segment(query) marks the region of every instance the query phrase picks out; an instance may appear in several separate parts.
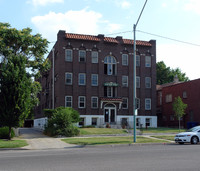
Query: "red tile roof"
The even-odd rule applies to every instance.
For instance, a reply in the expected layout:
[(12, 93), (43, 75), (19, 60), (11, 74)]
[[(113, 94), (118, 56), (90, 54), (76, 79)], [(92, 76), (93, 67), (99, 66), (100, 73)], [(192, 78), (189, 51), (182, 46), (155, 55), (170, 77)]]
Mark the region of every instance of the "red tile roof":
[[(77, 39), (82, 40), (97, 41), (101, 41), (101, 38), (97, 36), (87, 35), (80, 34), (76, 34), (66, 33), (65, 36), (68, 39)], [(116, 43), (116, 44), (120, 43), (116, 38), (108, 37), (104, 37), (104, 41), (107, 42), (112, 43)], [(136, 40), (136, 45), (143, 46), (152, 46), (151, 43), (147, 42), (149, 41), (144, 41)], [(122, 39), (122, 42), (125, 44), (133, 44), (133, 40), (129, 39)]]

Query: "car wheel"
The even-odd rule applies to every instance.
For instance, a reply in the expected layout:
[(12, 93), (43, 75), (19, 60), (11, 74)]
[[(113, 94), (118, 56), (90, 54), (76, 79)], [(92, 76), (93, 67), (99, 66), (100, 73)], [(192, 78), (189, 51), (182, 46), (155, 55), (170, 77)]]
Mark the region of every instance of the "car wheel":
[(191, 144), (197, 144), (199, 141), (198, 137), (194, 136), (191, 138)]
[(177, 142), (180, 144), (184, 144), (184, 142)]

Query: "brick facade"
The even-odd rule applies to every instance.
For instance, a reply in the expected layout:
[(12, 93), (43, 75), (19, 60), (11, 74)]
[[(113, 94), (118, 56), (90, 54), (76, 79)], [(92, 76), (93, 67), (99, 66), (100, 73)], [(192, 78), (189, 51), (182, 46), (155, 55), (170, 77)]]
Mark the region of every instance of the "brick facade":
[[(54, 46), (54, 53), (52, 50), (48, 56), (49, 60), (53, 63), (52, 58), (54, 54), (55, 60), (55, 94), (55, 108), (61, 106), (66, 106), (66, 96), (70, 96), (73, 108), (79, 111), (80, 115), (84, 120), (84, 125), (91, 125), (93, 121), (97, 120), (97, 125), (104, 125), (108, 122), (111, 124), (120, 124), (122, 118), (126, 118), (131, 128), (133, 113), (133, 45), (133, 41), (128, 39), (124, 39), (121, 37), (112, 38), (101, 35), (95, 36), (75, 34), (69, 34), (64, 31), (59, 31), (57, 37), (57, 41)], [(156, 110), (156, 43), (155, 40), (148, 41), (136, 41), (137, 55), (141, 56), (139, 61), (140, 65), (136, 67), (137, 76), (140, 77), (140, 86), (137, 90), (137, 96), (140, 100), (140, 108), (137, 116), (144, 127), (147, 118), (149, 126), (156, 127), (157, 125)], [(45, 72), (40, 80), (43, 90), (39, 96), (40, 100), (40, 105), (36, 108), (35, 117), (37, 119), (44, 117), (42, 110), (45, 108), (52, 108), (52, 68), (46, 74)], [(91, 83), (91, 78), (94, 73), (98, 78), (98, 85), (94, 87)], [(98, 62), (93, 64), (91, 56), (94, 51), (98, 54)], [(79, 85), (79, 78), (80, 74), (85, 75), (85, 85)], [(85, 97), (85, 106), (81, 109), (79, 101), (80, 96)], [(93, 108), (91, 106), (91, 100), (94, 96), (98, 101), (98, 105)], [(66, 51), (72, 52), (72, 61), (66, 61)], [(80, 50), (87, 54), (84, 62), (79, 60), (83, 60), (79, 56)], [(150, 99), (150, 109), (145, 110), (145, 99)], [(66, 83), (66, 73), (69, 73), (69, 77), (71, 76), (72, 85)], [(122, 64), (122, 55), (125, 54), (128, 56), (128, 61), (125, 60), (125, 65)], [(122, 79), (128, 78), (128, 86), (123, 86)], [(149, 87), (146, 89), (145, 79), (149, 80)], [(116, 60), (115, 64), (109, 64), (110, 60)], [(127, 105), (121, 102), (125, 99), (128, 100)], [(108, 120), (104, 119), (107, 114), (104, 113), (108, 113)], [(106, 56), (108, 60), (108, 64), (106, 64)], [(147, 62), (149, 58), (150, 60), (149, 66)]]
[(157, 90), (157, 108), (158, 122), (158, 126), (171, 127), (178, 127), (178, 120), (174, 117), (174, 113), (172, 107), (175, 97), (181, 96), (183, 102), (188, 105), (186, 111), (186, 115), (184, 115), (181, 121), (181, 126), (185, 128), (187, 128), (189, 121), (190, 123), (197, 122), (195, 123), (200, 123), (199, 110), (200, 112), (200, 100), (199, 102), (200, 96), (200, 88), (199, 90), (200, 84), (200, 79), (196, 79), (198, 80), (194, 80), (186, 82), (182, 82), (174, 83), (166, 85), (161, 85)]

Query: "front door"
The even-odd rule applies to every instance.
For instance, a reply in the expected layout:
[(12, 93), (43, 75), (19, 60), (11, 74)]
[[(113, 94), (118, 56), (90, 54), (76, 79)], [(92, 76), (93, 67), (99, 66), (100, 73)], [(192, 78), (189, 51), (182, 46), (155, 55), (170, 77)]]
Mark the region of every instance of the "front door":
[(113, 123), (117, 120), (115, 119), (116, 117), (115, 118), (116, 114), (116, 108), (114, 107), (105, 107), (104, 110), (104, 119), (105, 123)]

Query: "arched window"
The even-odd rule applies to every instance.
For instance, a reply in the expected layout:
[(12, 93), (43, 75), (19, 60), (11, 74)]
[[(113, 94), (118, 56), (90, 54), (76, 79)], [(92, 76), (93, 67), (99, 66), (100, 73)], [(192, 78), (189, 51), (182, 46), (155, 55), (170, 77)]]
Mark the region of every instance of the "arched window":
[(117, 73), (116, 74), (117, 68), (117, 64), (116, 59), (112, 56), (107, 56), (106, 58), (105, 56), (104, 63), (104, 74), (111, 75), (116, 75)]

